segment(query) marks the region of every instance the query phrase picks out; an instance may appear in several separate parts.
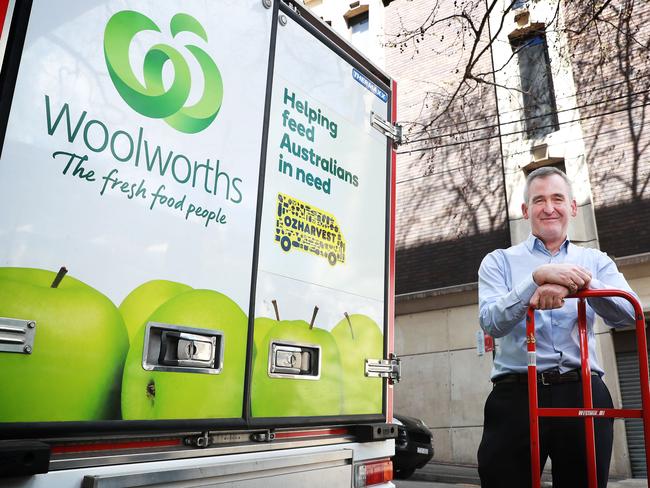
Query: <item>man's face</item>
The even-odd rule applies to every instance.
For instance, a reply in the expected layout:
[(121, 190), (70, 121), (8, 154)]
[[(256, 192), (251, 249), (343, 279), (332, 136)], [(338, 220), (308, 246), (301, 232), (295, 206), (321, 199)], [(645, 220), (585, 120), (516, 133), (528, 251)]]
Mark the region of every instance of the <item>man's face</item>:
[(529, 189), (529, 201), (521, 205), (524, 219), (530, 219), (532, 234), (539, 238), (545, 243), (556, 243), (566, 237), (569, 220), (569, 216), (576, 217), (577, 207), (575, 200), (570, 197), (568, 185), (561, 176), (553, 174), (548, 176), (535, 178), (531, 183)]

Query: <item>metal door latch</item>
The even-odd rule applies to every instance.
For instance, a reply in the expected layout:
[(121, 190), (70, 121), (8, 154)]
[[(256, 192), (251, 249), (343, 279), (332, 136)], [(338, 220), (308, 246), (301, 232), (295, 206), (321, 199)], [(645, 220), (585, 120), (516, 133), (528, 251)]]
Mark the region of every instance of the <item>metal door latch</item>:
[(389, 384), (393, 384), (399, 382), (401, 378), (401, 359), (393, 354), (392, 353), (390, 359), (367, 359), (365, 363), (365, 375), (368, 377), (379, 377), (388, 379)]
[(146, 327), (143, 355), (143, 369), (148, 370), (175, 372), (188, 372), (214, 374), (220, 373), (223, 365), (224, 336), (222, 332), (209, 329), (202, 329), (168, 324), (149, 322)]
[(320, 345), (310, 345), (272, 341), (270, 342), (269, 363), (268, 373), (270, 377), (285, 378), (320, 379), (321, 353)]

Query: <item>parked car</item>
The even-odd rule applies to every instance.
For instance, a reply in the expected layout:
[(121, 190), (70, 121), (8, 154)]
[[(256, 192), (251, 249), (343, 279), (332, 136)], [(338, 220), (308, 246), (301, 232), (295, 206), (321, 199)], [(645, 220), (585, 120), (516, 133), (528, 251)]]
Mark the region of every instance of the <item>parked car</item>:
[(400, 415), (394, 415), (394, 422), (398, 427), (398, 435), (396, 439), (395, 450), (395, 456), (392, 458), (394, 475), (396, 479), (405, 479), (411, 476), (415, 470), (424, 466), (433, 456), (434, 452), (432, 434), (430, 430), (422, 420), (416, 418)]

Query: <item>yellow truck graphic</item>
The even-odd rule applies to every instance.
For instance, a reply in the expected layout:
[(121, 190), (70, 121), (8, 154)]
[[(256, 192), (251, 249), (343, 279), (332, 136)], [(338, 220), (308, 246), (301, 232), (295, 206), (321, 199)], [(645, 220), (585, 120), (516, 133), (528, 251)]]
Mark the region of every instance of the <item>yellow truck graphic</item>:
[(345, 241), (335, 217), (324, 211), (286, 194), (278, 193), (277, 200), (276, 226), (275, 239), (286, 253), (294, 248), (319, 256), (325, 257), (331, 266), (345, 262)]

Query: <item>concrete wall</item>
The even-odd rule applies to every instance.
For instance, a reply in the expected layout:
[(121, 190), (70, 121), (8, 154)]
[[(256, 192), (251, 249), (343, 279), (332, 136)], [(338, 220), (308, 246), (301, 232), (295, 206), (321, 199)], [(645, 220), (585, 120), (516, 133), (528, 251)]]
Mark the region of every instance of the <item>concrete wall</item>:
[[(467, 464), (475, 464), (477, 447), (481, 437), (483, 418), (483, 404), (492, 387), (489, 378), (492, 365), (491, 355), (477, 356), (475, 333), (478, 329), (476, 294), (475, 290), (471, 292), (455, 293), (457, 300), (459, 295), (464, 295), (464, 302), (474, 302), (449, 308), (419, 311), (425, 300), (399, 303), (396, 321), (396, 353), (402, 358), (403, 379), (395, 388), (395, 412), (422, 418), (434, 433), (435, 457), (437, 461)], [(437, 296), (437, 303), (427, 303), (426, 307), (446, 307), (450, 296)]]

